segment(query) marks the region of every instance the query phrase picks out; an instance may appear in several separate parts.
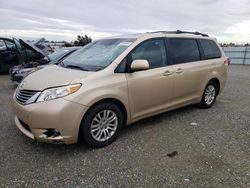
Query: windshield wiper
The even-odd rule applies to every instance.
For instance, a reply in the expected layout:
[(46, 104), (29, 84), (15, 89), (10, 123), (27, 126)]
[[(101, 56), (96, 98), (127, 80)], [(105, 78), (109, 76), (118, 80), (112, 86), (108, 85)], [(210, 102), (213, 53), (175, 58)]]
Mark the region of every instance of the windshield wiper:
[(77, 65), (66, 65), (63, 67), (67, 68), (81, 70), (86, 71), (90, 71), (89, 70)]

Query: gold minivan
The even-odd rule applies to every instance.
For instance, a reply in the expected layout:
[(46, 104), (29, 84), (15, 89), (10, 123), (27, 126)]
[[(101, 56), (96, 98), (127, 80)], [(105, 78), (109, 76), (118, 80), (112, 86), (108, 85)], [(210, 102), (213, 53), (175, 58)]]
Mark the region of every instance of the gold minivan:
[(124, 126), (147, 117), (191, 104), (197, 104), (203, 108), (208, 108), (213, 105), (218, 94), (223, 90), (226, 80), (228, 60), (215, 39), (199, 32), (186, 32), (177, 30), (172, 32), (163, 31), (101, 39), (93, 42), (69, 56), (59, 64), (48, 66), (31, 74), (23, 80), (15, 92), (13, 99), (16, 126), (27, 136), (38, 141), (70, 144), (81, 141), (92, 147), (100, 147), (105, 146), (113, 142)]

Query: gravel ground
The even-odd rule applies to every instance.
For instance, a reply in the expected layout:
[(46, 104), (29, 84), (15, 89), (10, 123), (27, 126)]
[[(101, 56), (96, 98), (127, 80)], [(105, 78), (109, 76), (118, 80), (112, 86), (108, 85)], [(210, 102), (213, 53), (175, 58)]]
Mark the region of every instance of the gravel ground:
[(112, 145), (99, 149), (91, 149), (81, 145), (54, 145), (35, 142), (27, 138), (18, 131), (14, 124), (11, 106), (11, 99), (14, 89), (9, 80), (9, 76), (0, 76), (0, 187), (56, 187), (60, 186), (69, 187), (250, 187), (250, 66), (230, 66), (228, 80), (224, 92), (218, 97), (214, 107), (205, 110), (190, 106), (156, 116), (136, 123), (126, 128), (120, 136)]

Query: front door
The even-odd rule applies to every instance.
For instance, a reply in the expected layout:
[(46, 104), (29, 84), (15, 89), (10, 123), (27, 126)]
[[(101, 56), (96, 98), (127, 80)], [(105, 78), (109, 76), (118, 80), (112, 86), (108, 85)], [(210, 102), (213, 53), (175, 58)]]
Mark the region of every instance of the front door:
[(136, 59), (144, 59), (148, 61), (150, 66), (149, 70), (135, 72), (126, 74), (128, 84), (129, 100), (131, 116), (132, 120), (136, 120), (162, 111), (167, 108), (172, 97), (173, 93), (173, 87), (174, 77), (171, 66), (167, 66), (167, 59), (166, 52), (165, 43), (164, 39), (155, 38), (157, 39), (151, 39), (142, 43), (138, 46), (130, 53), (129, 58), (131, 62)]
[(5, 46), (4, 40), (0, 39), (0, 72), (7, 72), (5, 71), (9, 68), (7, 66), (6, 68), (5, 56), (5, 52), (7, 49), (6, 44)]

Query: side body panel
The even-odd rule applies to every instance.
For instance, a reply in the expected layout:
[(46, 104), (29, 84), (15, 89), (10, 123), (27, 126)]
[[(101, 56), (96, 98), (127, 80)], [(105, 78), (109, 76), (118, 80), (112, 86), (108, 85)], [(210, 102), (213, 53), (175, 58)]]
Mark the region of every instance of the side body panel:
[(130, 109), (131, 117), (134, 121), (136, 120), (152, 114), (158, 113), (167, 108), (173, 96), (173, 87), (174, 79), (173, 75), (165, 76), (164, 74), (167, 72), (172, 73), (172, 66), (167, 66), (165, 67), (150, 69), (145, 71), (141, 71), (132, 73), (128, 73), (126, 76), (128, 81), (128, 90)]
[(195, 62), (192, 62), (174, 65), (173, 64), (173, 69), (175, 73), (174, 84), (174, 100), (173, 98), (174, 103), (179, 104), (185, 104), (195, 102), (199, 102), (201, 96), (204, 88), (208, 81), (210, 72), (210, 63), (206, 61), (199, 61)]
[[(102, 75), (100, 80), (100, 75), (91, 75), (91, 76), (84, 79), (83, 84), (79, 91), (71, 95), (65, 97), (65, 99), (71, 101), (90, 107), (96, 103), (102, 100), (109, 99), (114, 99), (119, 101), (123, 104), (126, 109), (127, 113), (127, 122), (131, 121), (130, 120), (129, 106), (128, 91), (127, 80), (125, 74), (120, 74), (110, 73), (109, 67), (106, 69), (97, 73)], [(110, 68), (113, 69), (112, 66)]]

